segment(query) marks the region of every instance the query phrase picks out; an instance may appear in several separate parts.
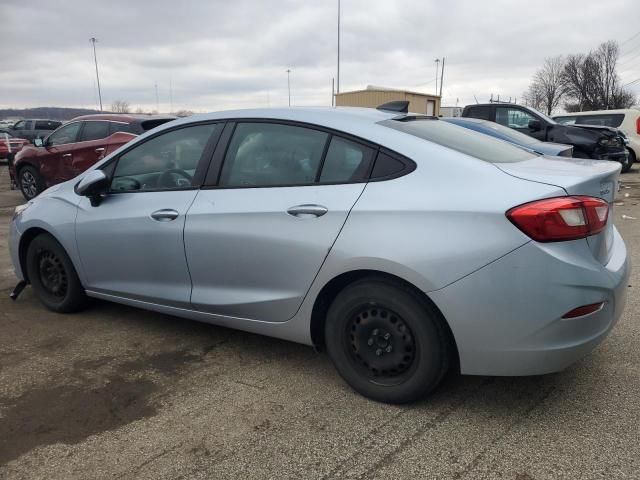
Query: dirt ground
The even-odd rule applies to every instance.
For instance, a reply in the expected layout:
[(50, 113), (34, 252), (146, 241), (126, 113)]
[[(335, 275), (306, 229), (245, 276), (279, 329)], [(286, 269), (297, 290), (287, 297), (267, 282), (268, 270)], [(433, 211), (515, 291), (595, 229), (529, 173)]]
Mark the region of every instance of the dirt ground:
[[(607, 340), (586, 358), (562, 373), (538, 377), (502, 378), (451, 376), (434, 395), (415, 405), (399, 407), (370, 402), (350, 390), (333, 369), (327, 356), (308, 347), (98, 301), (83, 314), (59, 315), (44, 310), (28, 287), (15, 304), (7, 296), (15, 282), (5, 241), (0, 241), (0, 479), (56, 479), (339, 478), (558, 479), (640, 478), (640, 309), (638, 268), (631, 275), (626, 312)], [(640, 265), (640, 165), (624, 176), (614, 216), (636, 265)], [(23, 202), (19, 192), (9, 190), (6, 165), (0, 164), (0, 236), (5, 240), (13, 206)]]

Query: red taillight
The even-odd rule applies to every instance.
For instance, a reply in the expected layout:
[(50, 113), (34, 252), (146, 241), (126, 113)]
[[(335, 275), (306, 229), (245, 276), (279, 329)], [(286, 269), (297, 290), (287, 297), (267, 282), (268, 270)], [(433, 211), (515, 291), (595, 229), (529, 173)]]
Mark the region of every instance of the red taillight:
[(639, 136), (640, 134), (640, 118), (639, 116), (636, 120), (636, 132)]
[(597, 234), (605, 228), (607, 222), (609, 207), (607, 202), (599, 198), (583, 196), (567, 196), (540, 200), (515, 207), (506, 212), (506, 216), (511, 222), (532, 239), (541, 242), (548, 242), (574, 240)]
[(604, 306), (604, 302), (596, 303), (582, 306), (574, 309), (564, 314), (562, 318), (566, 319), (575, 318), (587, 315), (595, 312), (599, 310)]

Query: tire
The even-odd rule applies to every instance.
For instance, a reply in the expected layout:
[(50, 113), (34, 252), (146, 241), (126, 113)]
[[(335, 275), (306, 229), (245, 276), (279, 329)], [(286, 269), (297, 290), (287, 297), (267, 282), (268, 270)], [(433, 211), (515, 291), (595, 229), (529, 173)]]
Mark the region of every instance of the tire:
[(335, 367), (344, 380), (355, 390), (364, 396), (380, 402), (400, 404), (418, 400), (436, 388), (449, 369), (451, 346), (443, 318), (436, 308), (404, 285), (386, 279), (373, 277), (360, 280), (348, 286), (338, 294), (329, 309), (325, 324), (325, 338), (327, 351)]
[(46, 189), (44, 181), (36, 168), (30, 165), (28, 165), (21, 168), (17, 173), (17, 183), (25, 199), (30, 200), (34, 198)]
[(40, 234), (32, 240), (28, 247), (26, 257), (26, 268), (28, 277), (34, 291), (39, 300), (50, 310), (61, 313), (68, 313), (82, 310), (88, 304), (88, 299), (70, 259), (61, 244), (49, 234)]
[(621, 173), (627, 173), (632, 167), (636, 160), (635, 154), (632, 149), (627, 149), (628, 154), (626, 163), (625, 164), (624, 163), (622, 168)]

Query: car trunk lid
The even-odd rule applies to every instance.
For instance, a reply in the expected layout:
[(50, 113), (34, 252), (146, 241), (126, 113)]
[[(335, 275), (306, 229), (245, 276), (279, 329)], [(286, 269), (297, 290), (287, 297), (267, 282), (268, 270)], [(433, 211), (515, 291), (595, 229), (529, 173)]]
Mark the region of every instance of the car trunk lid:
[(608, 262), (610, 255), (610, 250), (613, 240), (613, 207), (615, 195), (618, 189), (618, 179), (621, 167), (619, 163), (615, 162), (574, 159), (562, 159), (558, 157), (549, 157), (540, 156), (519, 162), (493, 164), (498, 168), (510, 175), (522, 179), (561, 187), (569, 195), (582, 195), (600, 198), (606, 201), (609, 205), (609, 213), (606, 227), (601, 233), (586, 238), (590, 249), (596, 259), (604, 265)]

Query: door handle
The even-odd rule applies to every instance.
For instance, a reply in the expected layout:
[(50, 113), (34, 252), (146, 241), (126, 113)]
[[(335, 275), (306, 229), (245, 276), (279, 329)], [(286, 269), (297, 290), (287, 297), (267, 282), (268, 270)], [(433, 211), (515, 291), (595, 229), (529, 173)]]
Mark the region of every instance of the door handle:
[(327, 208), (321, 205), (311, 204), (304, 204), (291, 207), (287, 210), (287, 214), (298, 217), (311, 216), (319, 217), (322, 216), (328, 212)]
[(179, 216), (179, 212), (175, 210), (171, 209), (162, 209), (152, 213), (151, 216), (152, 219), (163, 222), (175, 220)]
[(98, 154), (103, 154), (105, 152), (105, 148), (103, 147), (98, 147), (100, 148), (96, 148), (95, 151)]
[(72, 157), (72, 154), (66, 153), (68, 154), (62, 154), (63, 159), (64, 158), (68, 158)]

